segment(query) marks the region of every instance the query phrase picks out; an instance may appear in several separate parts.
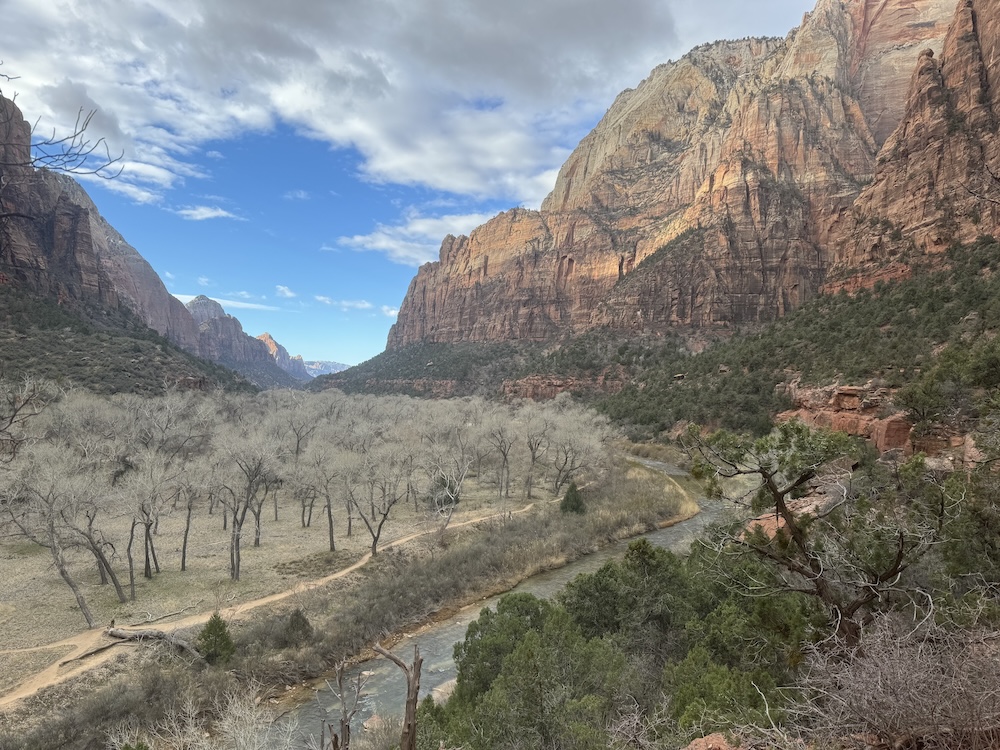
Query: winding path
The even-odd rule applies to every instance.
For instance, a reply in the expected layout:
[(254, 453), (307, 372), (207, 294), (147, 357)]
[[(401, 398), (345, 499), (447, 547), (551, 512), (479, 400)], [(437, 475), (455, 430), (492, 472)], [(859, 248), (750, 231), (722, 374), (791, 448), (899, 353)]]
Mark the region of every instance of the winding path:
[[(135, 646), (135, 643), (107, 640), (105, 630), (94, 629), (83, 631), (60, 641), (37, 647), (0, 650), (0, 655), (70, 649), (42, 670), (32, 674), (0, 698), (0, 709), (4, 709), (21, 700), (32, 696), (44, 688), (62, 683), (80, 675), (110, 659), (114, 651), (109, 645)], [(288, 589), (263, 597), (238, 604), (221, 610), (222, 616), (227, 620), (235, 620), (246, 616), (248, 612), (322, 586), (356, 571), (371, 560), (372, 552), (367, 552), (355, 563), (319, 579), (300, 582)], [(169, 623), (165, 629), (171, 632), (204, 624), (214, 614), (214, 610), (190, 615)], [(493, 513), (448, 525), (453, 528), (475, 524), (511, 513), (521, 514), (531, 510), (536, 503), (530, 503), (519, 509), (502, 513)], [(405, 536), (384, 545), (383, 550), (402, 545), (426, 535), (439, 531), (435, 528)], [(141, 626), (120, 628), (126, 630), (137, 630), (148, 628), (148, 623)]]
[[(0, 650), (0, 655), (51, 650), (58, 651), (63, 654), (43, 669), (30, 675), (11, 690), (0, 697), (0, 709), (4, 709), (23, 699), (29, 698), (44, 688), (68, 681), (108, 661), (114, 653), (112, 646), (118, 645), (135, 647), (135, 642), (115, 641), (107, 639), (105, 630), (94, 629), (83, 631), (73, 636), (47, 645), (28, 648)], [(289, 597), (320, 587), (360, 569), (371, 560), (371, 552), (367, 552), (355, 563), (319, 579), (300, 582), (288, 589), (263, 597), (238, 604), (221, 610), (222, 615), (227, 621), (240, 619), (255, 609), (281, 601)], [(171, 633), (206, 623), (216, 610), (211, 610), (187, 616), (169, 623), (164, 630)], [(683, 496), (690, 498), (690, 494), (669, 475), (677, 470), (675, 466), (654, 460), (632, 457), (639, 463), (664, 475)], [(511, 514), (522, 514), (531, 510), (536, 503), (530, 503), (517, 510), (489, 514), (451, 524), (451, 528), (466, 526)], [(398, 546), (439, 531), (435, 528), (405, 536), (384, 545), (383, 550)], [(149, 627), (147, 623), (139, 626), (121, 628), (127, 630), (140, 630)]]

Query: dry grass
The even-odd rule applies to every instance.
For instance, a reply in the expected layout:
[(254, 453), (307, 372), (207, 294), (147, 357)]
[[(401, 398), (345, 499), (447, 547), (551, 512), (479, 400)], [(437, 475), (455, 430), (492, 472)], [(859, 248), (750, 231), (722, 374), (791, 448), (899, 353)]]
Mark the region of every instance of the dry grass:
[(17, 652), (11, 652), (0, 654), (0, 693), (11, 689), (21, 681), (25, 675), (34, 673), (42, 669), (56, 660), (67, 655), (72, 650), (69, 646), (59, 648), (46, 648)]
[[(299, 509), (289, 498), (279, 497), (279, 520), (275, 523), (273, 507), (264, 508), (260, 548), (253, 547), (252, 517), (245, 522), (241, 582), (229, 580), (229, 533), (222, 530), (222, 517), (218, 509), (212, 516), (198, 510), (193, 518), (186, 572), (179, 572), (185, 513), (180, 508), (162, 517), (155, 541), (162, 572), (148, 581), (141, 576), (142, 554), (141, 538), (134, 544), (137, 572), (135, 601), (120, 605), (111, 586), (100, 586), (92, 555), (81, 552), (70, 553), (72, 575), (77, 579), (98, 623), (130, 624), (151, 621), (182, 610), (185, 614), (235, 606), (290, 588), (301, 580), (319, 578), (346, 567), (369, 551), (371, 539), (363, 524), (355, 518), (352, 537), (346, 537), (346, 515), (343, 510), (335, 513), (337, 553), (329, 553), (325, 518), (317, 506), (310, 528), (301, 527)], [(48, 551), (22, 539), (4, 536), (0, 542), (0, 625), (4, 632), (2, 652), (51, 644), (76, 634), (87, 627), (70, 590), (55, 571)], [(433, 529), (438, 522), (422, 505), (416, 509), (412, 502), (397, 505), (380, 538), (380, 549), (403, 536)], [(470, 483), (452, 523), (489, 513), (522, 506), (520, 501), (498, 502), (493, 488)], [(128, 518), (119, 518), (101, 527), (116, 546), (115, 569), (127, 591), (128, 575), (125, 553), (128, 536)], [(539, 490), (541, 501), (553, 499)]]

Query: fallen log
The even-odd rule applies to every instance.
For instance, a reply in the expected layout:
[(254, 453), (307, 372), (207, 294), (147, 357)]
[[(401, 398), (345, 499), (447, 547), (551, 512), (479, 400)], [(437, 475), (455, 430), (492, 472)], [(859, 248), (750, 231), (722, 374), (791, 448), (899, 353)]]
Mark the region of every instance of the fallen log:
[(108, 628), (106, 632), (108, 636), (128, 641), (160, 640), (166, 642), (191, 656), (199, 661), (204, 662), (205, 658), (189, 643), (169, 633), (163, 631), (151, 629), (129, 630), (118, 628)]

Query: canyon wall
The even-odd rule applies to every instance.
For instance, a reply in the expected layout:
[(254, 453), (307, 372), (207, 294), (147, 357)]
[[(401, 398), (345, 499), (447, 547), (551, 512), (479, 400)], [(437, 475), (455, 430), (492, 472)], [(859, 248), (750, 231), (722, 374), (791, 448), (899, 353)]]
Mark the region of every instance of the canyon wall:
[[(645, 333), (729, 327), (777, 318), (819, 293), (877, 276), (895, 253), (882, 234), (920, 252), (997, 227), (996, 204), (972, 197), (954, 198), (964, 183), (985, 192), (993, 187), (981, 162), (997, 164), (993, 140), (981, 134), (995, 129), (998, 0), (822, 0), (785, 39), (751, 39), (702, 45), (677, 61), (660, 65), (636, 89), (623, 92), (565, 163), (540, 210), (512, 209), (464, 236), (444, 238), (438, 261), (422, 266), (411, 283), (387, 342), (390, 350), (418, 342), (545, 340), (598, 327)], [(962, 125), (966, 144), (951, 141)], [(942, 231), (953, 218), (962, 229)]]

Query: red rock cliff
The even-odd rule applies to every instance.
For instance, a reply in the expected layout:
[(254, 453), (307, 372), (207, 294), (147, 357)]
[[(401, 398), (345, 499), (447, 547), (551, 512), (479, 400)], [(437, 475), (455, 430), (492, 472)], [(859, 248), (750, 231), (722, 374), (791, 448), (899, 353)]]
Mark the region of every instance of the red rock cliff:
[(823, 0), (786, 39), (752, 39), (703, 45), (678, 61), (659, 66), (635, 89), (624, 92), (566, 162), (540, 212), (516, 209), (500, 215), (467, 236), (445, 238), (439, 261), (422, 266), (410, 286), (388, 340), (389, 349), (423, 341), (542, 339), (599, 326), (647, 332), (679, 327), (717, 327), (778, 317), (819, 292), (831, 268), (850, 254), (842, 245), (856, 199), (877, 174), (880, 149), (912, 109), (911, 75), (922, 48), (941, 56), (957, 0)]

